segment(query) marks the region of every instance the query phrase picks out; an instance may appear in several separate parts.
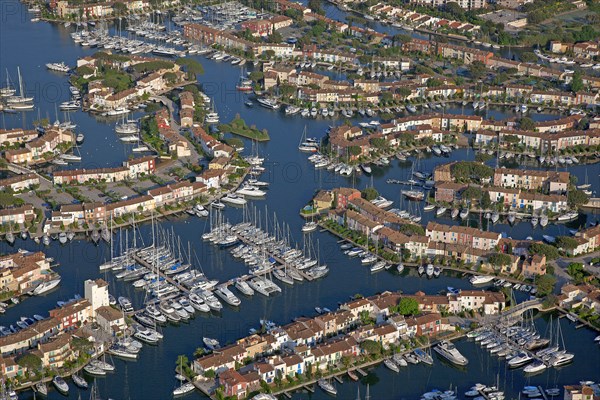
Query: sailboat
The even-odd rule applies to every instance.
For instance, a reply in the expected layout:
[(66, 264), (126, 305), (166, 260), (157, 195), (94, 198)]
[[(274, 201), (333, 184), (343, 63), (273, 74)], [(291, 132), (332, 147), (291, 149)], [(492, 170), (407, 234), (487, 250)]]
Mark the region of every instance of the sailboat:
[(16, 93), (16, 89), (12, 88), (10, 84), (10, 80), (8, 72), (8, 68), (6, 71), (7, 76), (6, 77), (6, 86), (2, 88), (0, 88), (0, 97), (8, 97), (12, 96)]
[[(183, 379), (180, 379), (180, 385), (172, 391), (174, 396), (179, 396), (184, 395), (191, 392), (195, 389), (194, 385), (190, 382), (183, 383)], [(183, 371), (182, 366), (182, 361), (180, 357), (180, 363), (179, 372)]]
[(20, 72), (20, 67), (17, 67), (19, 84), (19, 95), (15, 95), (8, 97), (7, 102), (12, 109), (19, 110), (29, 110), (34, 108), (32, 103), (34, 99), (33, 97), (26, 97), (24, 91), (22, 79)]
[(298, 150), (302, 152), (315, 152), (319, 149), (318, 148), (317, 144), (312, 141), (307, 141), (306, 135), (307, 131), (306, 124), (304, 127), (302, 136), (300, 142), (298, 146)]

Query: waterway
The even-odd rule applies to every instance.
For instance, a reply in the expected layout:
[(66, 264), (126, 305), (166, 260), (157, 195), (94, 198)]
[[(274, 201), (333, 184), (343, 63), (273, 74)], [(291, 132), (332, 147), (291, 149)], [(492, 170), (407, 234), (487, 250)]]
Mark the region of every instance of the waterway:
[[(187, 354), (190, 358), (204, 336), (217, 338), (223, 345), (243, 336), (263, 317), (283, 324), (300, 315), (313, 315), (316, 306), (333, 308), (355, 294), (371, 295), (384, 290), (401, 290), (409, 294), (419, 290), (434, 294), (448, 287), (470, 288), (468, 281), (454, 274), (445, 273), (438, 279), (428, 280), (417, 277), (414, 271), (407, 271), (401, 276), (390, 271), (373, 275), (356, 260), (348, 259), (338, 248), (337, 239), (326, 233), (314, 232), (309, 239), (319, 248), (321, 258), (330, 268), (330, 274), (319, 281), (284, 287), (283, 293), (272, 298), (243, 298), (239, 309), (227, 307), (218, 315), (198, 316), (188, 324), (165, 327), (165, 339), (158, 346), (146, 346), (135, 363), (116, 360), (117, 372), (96, 380), (103, 398), (126, 399), (169, 399), (175, 386), (174, 371), (177, 354)], [(199, 78), (207, 94), (213, 98), (222, 121), (228, 121), (238, 113), (250, 124), (268, 129), (272, 141), (258, 145), (258, 153), (267, 158), (268, 173), (261, 178), (272, 183), (266, 200), (250, 202), (261, 210), (289, 224), (295, 240), (301, 243), (300, 228), (303, 222), (297, 213), (318, 189), (345, 186), (360, 188), (373, 184), (384, 196), (400, 202), (399, 186), (385, 184), (387, 178), (405, 179), (410, 170), (410, 163), (392, 162), (392, 166), (375, 170), (373, 177), (343, 178), (324, 171), (316, 172), (303, 154), (296, 151), (305, 124), (310, 136), (323, 137), (326, 127), (336, 122), (330, 119), (307, 120), (254, 106), (250, 109), (244, 105), (245, 96), (234, 90), (241, 68), (197, 57), (205, 66), (205, 74)], [(592, 342), (595, 334), (587, 329), (576, 330), (566, 319), (561, 321), (568, 350), (576, 354), (575, 363), (558, 370), (553, 369), (531, 378), (524, 378), (522, 371), (511, 371), (472, 342), (461, 340), (457, 346), (471, 361), (466, 370), (455, 369), (437, 359), (433, 367), (411, 366), (395, 374), (382, 367), (373, 368), (369, 377), (372, 399), (414, 399), (427, 390), (457, 386), (461, 394), (476, 382), (493, 383), (498, 379), (501, 387), (513, 398), (517, 398), (519, 389), (528, 384), (538, 384), (549, 387), (577, 382), (582, 379), (599, 380), (600, 348)], [(73, 66), (77, 58), (95, 52), (74, 44), (63, 26), (29, 22), (25, 8), (18, 3), (10, 3), (14, 9), (3, 9), (0, 27), (0, 71), (9, 70), (12, 78), (16, 79), (16, 67), (20, 66), (28, 91), (34, 94), (41, 116), (55, 120), (55, 105), (68, 99), (67, 77), (46, 71), (44, 63), (62, 60)], [(27, 299), (0, 317), (0, 325), (9, 325), (21, 316), (47, 313), (57, 302), (83, 293), (83, 280), (104, 277), (110, 284), (110, 292), (116, 296), (129, 296), (138, 307), (143, 299), (142, 293), (125, 283), (115, 280), (111, 273), (100, 274), (97, 266), (108, 257), (109, 247), (105, 244), (95, 246), (85, 240), (77, 240), (65, 247), (54, 243), (45, 251), (61, 265), (56, 269), (64, 279), (58, 289), (42, 297)], [(208, 228), (208, 221), (195, 218), (173, 218), (160, 222), (163, 229), (172, 230), (192, 246), (199, 258), (199, 264), (208, 277), (224, 281), (247, 272), (242, 264), (232, 258), (229, 253), (202, 242), (200, 237)], [(83, 157), (80, 167), (115, 166), (126, 160), (130, 153), (114, 134), (114, 122), (107, 123), (82, 112), (75, 112), (70, 116), (87, 138), (80, 151)], [(532, 231), (528, 223), (512, 226), (497, 224), (489, 228), (515, 238), (541, 237), (542, 229)], [(37, 110), (29, 113), (1, 116), (0, 127), (29, 127), (38, 114)], [(434, 157), (421, 159), (420, 169), (430, 171), (441, 162), (473, 158), (473, 152), (463, 149), (454, 152), (448, 160)], [(586, 169), (594, 190), (600, 190), (599, 165), (575, 166), (568, 169), (583, 181)], [(15, 252), (17, 248), (43, 249), (31, 241), (23, 242), (18, 238), (13, 248), (2, 242), (0, 248), (1, 253)], [(357, 383), (338, 385), (339, 399), (355, 398)], [(315, 394), (295, 393), (293, 399), (327, 399), (326, 395), (318, 389)], [(241, 220), (241, 209), (227, 208), (224, 214), (233, 221)], [(544, 232), (553, 235), (563, 233), (565, 228), (550, 224)], [(150, 239), (150, 226), (144, 225), (139, 229), (147, 244)], [(505, 118), (513, 115), (509, 111), (495, 110), (495, 118)], [(543, 332), (547, 323), (546, 318), (537, 318), (536, 323)], [(597, 216), (583, 215), (579, 224), (588, 223)], [(77, 399), (79, 392), (72, 384), (69, 398)], [(48, 397), (54, 399), (64, 398), (53, 390)], [(537, 119), (557, 118), (549, 114), (533, 117)], [(422, 224), (434, 217), (425, 212)], [(194, 393), (187, 398), (204, 398), (200, 393)], [(33, 398), (29, 392), (21, 398)], [(253, 147), (246, 143), (246, 153)], [(363, 381), (361, 391), (364, 397), (365, 387)], [(464, 112), (458, 107), (453, 112)]]

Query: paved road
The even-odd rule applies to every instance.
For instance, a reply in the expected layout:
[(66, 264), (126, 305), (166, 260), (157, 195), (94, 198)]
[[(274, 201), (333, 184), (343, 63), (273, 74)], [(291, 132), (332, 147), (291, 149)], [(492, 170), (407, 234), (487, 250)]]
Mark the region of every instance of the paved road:
[(555, 267), (555, 275), (560, 283), (564, 283), (570, 280), (570, 276), (567, 274), (566, 269), (570, 263), (583, 263), (585, 270), (599, 277), (600, 277), (600, 265), (590, 266), (590, 262), (593, 258), (600, 257), (600, 251), (596, 251), (582, 256), (571, 258), (560, 258), (552, 262)]

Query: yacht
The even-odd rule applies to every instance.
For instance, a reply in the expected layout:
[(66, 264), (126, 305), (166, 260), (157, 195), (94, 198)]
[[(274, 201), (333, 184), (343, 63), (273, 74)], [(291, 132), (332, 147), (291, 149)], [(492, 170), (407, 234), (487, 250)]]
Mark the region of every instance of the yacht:
[(472, 276), (470, 279), (470, 283), (474, 285), (477, 285), (486, 284), (490, 282), (494, 279), (494, 276), (487, 276), (481, 275), (483, 276)]
[(271, 281), (260, 277), (255, 277), (250, 279), (247, 283), (252, 289), (261, 294), (267, 297), (277, 292), (281, 292), (281, 288)]
[(246, 197), (253, 197), (258, 198), (266, 196), (266, 192), (257, 188), (257, 187), (250, 185), (243, 185), (241, 188), (236, 191), (236, 194), (238, 194), (242, 195)]
[(428, 278), (431, 278), (433, 276), (434, 272), (434, 268), (432, 264), (428, 264), (425, 269), (425, 272)]
[(512, 358), (508, 361), (508, 366), (512, 368), (517, 368), (522, 366), (532, 361), (533, 357), (529, 355), (530, 354), (524, 352), (520, 352), (518, 355)]
[(306, 233), (314, 231), (318, 228), (318, 224), (316, 222), (312, 221), (305, 223), (302, 227), (302, 232)]
[(401, 192), (404, 196), (410, 200), (420, 201), (424, 199), (424, 192), (417, 190), (402, 190)]
[(548, 367), (547, 366), (544, 362), (540, 361), (537, 361), (525, 367), (524, 370), (525, 373), (536, 373), (544, 370)]
[(70, 68), (71, 67), (67, 66), (64, 62), (59, 62), (57, 63), (48, 63), (46, 64), (46, 68), (53, 71), (65, 73), (69, 72)]
[(194, 293), (190, 293), (188, 297), (190, 303), (193, 308), (201, 312), (210, 312), (210, 308), (204, 301), (201, 297)]
[(439, 216), (444, 214), (447, 210), (445, 207), (438, 207), (436, 211), (436, 215)]
[(462, 355), (451, 342), (447, 341), (442, 341), (434, 347), (435, 351), (443, 357), (452, 363), (458, 365), (463, 366), (468, 364), (467, 358)]
[(420, 348), (416, 348), (413, 352), (419, 361), (426, 364), (431, 365), (433, 364), (433, 359), (430, 354), (429, 354)]
[(76, 137), (76, 144), (81, 145), (84, 141), (84, 135), (81, 133), (79, 133)]
[(172, 391), (174, 396), (179, 396), (184, 395), (191, 392), (195, 389), (195, 387), (192, 383), (188, 382), (184, 384), (183, 384)]
[(63, 111), (78, 110), (81, 106), (81, 102), (77, 100), (73, 100), (71, 101), (62, 102), (59, 106), (59, 109)]
[(384, 361), (384, 365), (389, 369), (395, 372), (399, 372), (400, 370), (398, 366), (395, 362), (390, 359), (385, 359)]
[(203, 337), (203, 342), (210, 350), (214, 350), (220, 348), (220, 346), (219, 342), (215, 339), (207, 337)]
[(247, 200), (244, 198), (235, 194), (231, 193), (230, 193), (220, 199), (224, 202), (227, 203), (237, 205), (243, 205), (247, 204)]
[(380, 271), (386, 268), (387, 264), (385, 261), (378, 261), (370, 267), (370, 271), (371, 273)]
[(579, 215), (579, 213), (575, 211), (573, 211), (562, 215), (558, 216), (557, 220), (560, 222), (564, 222), (576, 219)]
[(265, 98), (257, 98), (257, 102), (263, 107), (275, 110), (276, 109), (278, 109), (280, 105), (274, 100)]
[(240, 279), (237, 279), (235, 283), (235, 287), (243, 294), (247, 296), (251, 296), (254, 294), (254, 290), (244, 281)]
[(335, 387), (328, 381), (324, 379), (319, 379), (318, 382), (318, 386), (324, 391), (329, 394), (333, 395), (337, 395), (337, 391)]
[(67, 383), (65, 382), (63, 378), (57, 375), (53, 378), (52, 383), (61, 394), (66, 395), (69, 393), (69, 387)]
[(41, 295), (46, 293), (55, 288), (60, 283), (61, 279), (60, 277), (58, 278), (43, 282), (35, 288), (33, 292), (31, 293), (34, 295)]
[(239, 306), (241, 303), (240, 299), (231, 292), (227, 287), (223, 286), (217, 288), (214, 292), (216, 295), (232, 306)]
[(118, 300), (118, 302), (121, 308), (124, 312), (129, 313), (134, 311), (131, 301), (128, 298), (124, 297), (119, 297)]

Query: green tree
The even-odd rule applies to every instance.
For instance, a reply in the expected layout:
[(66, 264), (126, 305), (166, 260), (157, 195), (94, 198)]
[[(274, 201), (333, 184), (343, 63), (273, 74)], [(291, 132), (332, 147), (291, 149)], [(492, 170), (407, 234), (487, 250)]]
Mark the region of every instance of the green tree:
[(379, 196), (379, 192), (373, 187), (366, 187), (361, 193), (361, 197), (369, 201), (373, 200)]
[(589, 200), (589, 196), (584, 193), (583, 191), (575, 189), (568, 191), (568, 204), (573, 208), (575, 208), (586, 204)]
[(495, 253), (488, 257), (488, 262), (494, 266), (498, 268), (509, 265), (512, 263), (512, 258), (507, 254), (499, 253)]
[(179, 58), (174, 61), (179, 65), (182, 66), (187, 72), (194, 75), (199, 74), (203, 74), (204, 70), (202, 64), (196, 60), (192, 58)]
[(30, 353), (27, 353), (20, 357), (16, 360), (18, 365), (31, 371), (39, 371), (42, 366), (42, 362), (41, 358), (34, 354)]
[(486, 73), (486, 66), (480, 61), (473, 61), (468, 67), (469, 72), (472, 78), (476, 80), (481, 79)]
[(545, 255), (548, 260), (554, 260), (559, 257), (559, 253), (557, 248), (543, 243), (533, 243), (530, 245), (529, 252), (530, 254), (534, 254)]
[(418, 314), (419, 310), (419, 304), (417, 300), (413, 298), (403, 297), (400, 301), (397, 306), (397, 312), (400, 314), (405, 316)]
[(482, 191), (481, 202), (481, 208), (485, 209), (489, 209), (490, 208), (492, 203), (491, 200), (490, 195), (488, 191)]
[(371, 340), (366, 340), (360, 343), (360, 348), (370, 355), (377, 355), (381, 354), (382, 350), (382, 345), (378, 342)]
[(533, 131), (535, 128), (535, 123), (531, 118), (527, 117), (524, 117), (520, 119), (519, 124), (521, 130)]
[(546, 296), (553, 292), (555, 286), (557, 281), (555, 277), (547, 274), (543, 275), (537, 275), (535, 279), (535, 283), (537, 286), (537, 296), (542, 297)]
[(558, 236), (556, 239), (556, 244), (558, 247), (568, 251), (571, 250), (575, 249), (578, 245), (578, 244), (577, 240), (571, 237), (565, 236)]
[(579, 92), (583, 90), (584, 86), (581, 72), (578, 70), (572, 75), (571, 90), (573, 92)]
[(573, 279), (576, 283), (577, 283), (581, 282), (586, 274), (585, 275), (584, 267), (582, 263), (570, 263), (567, 268), (567, 272)]

